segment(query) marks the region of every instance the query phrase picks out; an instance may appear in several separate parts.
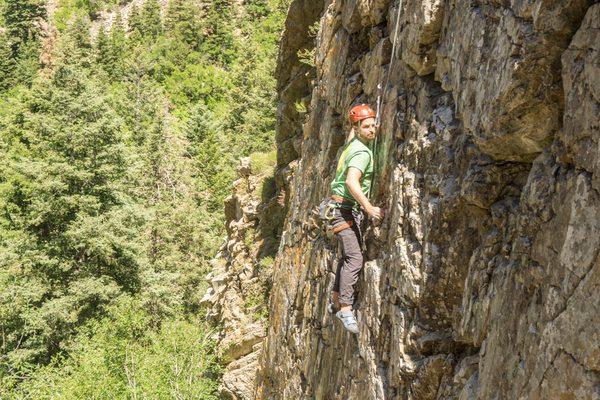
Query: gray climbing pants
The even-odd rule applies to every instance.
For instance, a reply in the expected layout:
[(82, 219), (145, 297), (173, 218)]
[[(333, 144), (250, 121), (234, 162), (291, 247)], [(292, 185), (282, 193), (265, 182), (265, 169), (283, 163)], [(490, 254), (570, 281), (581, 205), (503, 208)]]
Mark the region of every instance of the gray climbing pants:
[(344, 222), (345, 221), (354, 221), (351, 227), (335, 234), (342, 246), (342, 256), (338, 263), (334, 284), (333, 291), (339, 292), (339, 303), (346, 305), (352, 305), (354, 302), (354, 286), (358, 280), (358, 276), (363, 264), (363, 257), (361, 249), (362, 238), (361, 225), (363, 218), (363, 211), (338, 208), (334, 214), (333, 226)]

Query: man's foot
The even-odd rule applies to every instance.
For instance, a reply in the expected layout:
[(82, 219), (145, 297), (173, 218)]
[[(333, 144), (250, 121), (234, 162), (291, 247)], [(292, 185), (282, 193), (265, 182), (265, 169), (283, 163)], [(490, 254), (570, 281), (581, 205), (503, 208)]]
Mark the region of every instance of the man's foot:
[(335, 315), (343, 324), (345, 329), (352, 333), (357, 334), (359, 333), (358, 325), (356, 320), (352, 311), (343, 311), (339, 310)]

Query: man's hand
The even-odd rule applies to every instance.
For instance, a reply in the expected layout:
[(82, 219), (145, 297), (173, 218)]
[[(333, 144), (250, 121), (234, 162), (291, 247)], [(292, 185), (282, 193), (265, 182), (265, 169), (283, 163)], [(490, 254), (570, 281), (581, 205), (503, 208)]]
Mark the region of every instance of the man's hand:
[(372, 205), (368, 207), (365, 210), (369, 216), (370, 216), (377, 219), (383, 219), (384, 215), (384, 211), (378, 207), (372, 206)]
[(354, 197), (367, 213), (370, 216), (377, 219), (383, 219), (384, 214), (383, 210), (378, 207), (373, 206), (368, 199), (362, 192), (360, 184), (360, 179), (363, 173), (357, 168), (353, 167), (349, 167), (346, 180), (346, 184), (352, 196)]

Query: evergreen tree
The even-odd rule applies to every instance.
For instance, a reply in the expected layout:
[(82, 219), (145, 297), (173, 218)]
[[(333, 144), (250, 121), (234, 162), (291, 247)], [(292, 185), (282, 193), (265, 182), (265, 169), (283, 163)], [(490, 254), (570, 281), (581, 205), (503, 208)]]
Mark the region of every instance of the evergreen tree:
[(74, 46), (78, 51), (80, 55), (88, 54), (92, 47), (90, 35), (90, 26), (91, 24), (89, 18), (86, 16), (77, 16), (69, 26), (66, 33), (69, 38), (72, 42)]
[(6, 30), (0, 39), (0, 51), (3, 59), (0, 63), (0, 90), (8, 88), (20, 83), (29, 83), (39, 67), (39, 39), (40, 23), (46, 16), (44, 0), (5, 0), (0, 4), (1, 14)]
[(208, 55), (210, 60), (224, 66), (231, 64), (235, 57), (236, 46), (233, 34), (233, 27), (232, 20), (233, 16), (232, 9), (232, 0), (214, 0), (209, 6), (206, 18), (207, 35), (202, 44), (202, 50)]
[(144, 30), (141, 12), (140, 11), (135, 4), (131, 8), (128, 21), (128, 31), (130, 35), (130, 39), (133, 41), (138, 41), (143, 35)]
[(44, 0), (4, 0), (2, 6), (2, 16), (8, 35), (14, 40), (15, 48), (15, 52), (21, 44), (26, 42), (31, 39), (36, 39), (39, 32), (39, 21), (46, 16)]
[(8, 89), (13, 86), (13, 79), (15, 67), (15, 60), (13, 56), (12, 48), (10, 39), (6, 33), (0, 33), (0, 93)]
[(86, 14), (80, 14), (70, 21), (65, 32), (53, 50), (53, 59), (56, 65), (67, 65), (85, 68), (89, 68), (94, 61), (95, 57), (90, 35), (90, 26), (91, 22)]
[(96, 62), (102, 66), (106, 71), (110, 71), (111, 67), (110, 40), (103, 26), (100, 26), (98, 32), (95, 43), (95, 48)]
[(126, 35), (120, 11), (118, 7), (115, 7), (115, 19), (111, 27), (109, 38), (108, 57), (109, 62), (107, 66), (109, 74), (113, 79), (121, 79), (124, 71), (124, 62), (126, 46)]
[(190, 46), (191, 50), (198, 50), (202, 40), (201, 33), (202, 28), (198, 17), (200, 11), (195, 3), (189, 0), (171, 0), (168, 6), (165, 21), (165, 30), (169, 36), (177, 40), (181, 40)]
[(123, 59), (125, 55), (126, 38), (121, 17), (120, 11), (116, 8), (115, 18), (108, 34), (100, 27), (95, 44), (96, 62), (100, 65), (112, 80), (121, 80), (123, 73)]
[(144, 36), (148, 38), (153, 40), (157, 38), (162, 32), (161, 11), (160, 5), (157, 0), (146, 0), (142, 7), (141, 14), (142, 32)]
[(58, 64), (50, 81), (39, 81), (22, 101), (20, 109), (8, 123), (6, 129), (15, 140), (23, 144), (21, 155), (12, 158), (4, 173), (2, 213), (6, 230), (0, 236), (0, 281), (4, 294), (0, 299), (0, 324), (4, 330), (5, 339), (3, 352), (7, 356), (0, 368), (24, 372), (29, 363), (44, 361), (61, 349), (65, 341), (83, 321), (95, 316), (121, 292), (136, 292), (139, 288), (140, 257), (136, 241), (140, 220), (130, 202), (123, 182), (127, 173), (123, 149), (121, 121), (112, 108), (103, 88), (86, 71), (76, 64)]
[(39, 41), (29, 40), (26, 42), (21, 44), (14, 60), (14, 69), (12, 81), (13, 85), (21, 83), (30, 83), (36, 75), (38, 70), (40, 67), (39, 55), (40, 49), (40, 45)]
[[(19, 28), (0, 36), (0, 87), (17, 86), (0, 97), (0, 224), (0, 330), (3, 339), (0, 360), (0, 399), (126, 397), (132, 393), (123, 369), (147, 362), (141, 358), (133, 365), (132, 353), (149, 354), (148, 343), (171, 333), (160, 331), (175, 317), (197, 312), (205, 283), (202, 279), (225, 234), (222, 201), (229, 192), (238, 158), (253, 151), (272, 149), (275, 106), (273, 68), (283, 17), (278, 1), (246, 0), (241, 15), (236, 1), (170, 0), (162, 29), (157, 0), (151, 0), (131, 11), (128, 38), (118, 11), (110, 31), (101, 32), (92, 47), (89, 36), (90, 16), (107, 4), (122, 5), (128, 0), (61, 0), (56, 14), (64, 17), (52, 58), (52, 67), (37, 75), (39, 47), (37, 17), (18, 20), (31, 22), (28, 29)], [(169, 397), (170, 390), (160, 371), (155, 375), (135, 375), (146, 391), (135, 392), (155, 398)], [(0, 0), (14, 7), (41, 4), (41, 0)], [(127, 339), (112, 341), (131, 325), (135, 325)], [(64, 355), (69, 354), (38, 370), (54, 354)], [(129, 304), (137, 304), (135, 313), (124, 313)], [(112, 310), (115, 314), (108, 320), (100, 319)], [(33, 86), (17, 85), (33, 79)], [(93, 334), (100, 328), (104, 332), (100, 337)], [(125, 299), (133, 301), (114, 308)], [(173, 352), (166, 346), (161, 355)], [(98, 386), (97, 375), (105, 377)], [(24, 390), (33, 382), (32, 391)]]
[(194, 109), (186, 127), (186, 135), (191, 144), (190, 152), (194, 155), (199, 168), (199, 180), (200, 190), (211, 194), (207, 197), (206, 206), (209, 212), (214, 212), (220, 209), (234, 175), (233, 170), (227, 167), (233, 162), (227, 150), (227, 141), (224, 137), (223, 127), (221, 118), (204, 105), (198, 105)]

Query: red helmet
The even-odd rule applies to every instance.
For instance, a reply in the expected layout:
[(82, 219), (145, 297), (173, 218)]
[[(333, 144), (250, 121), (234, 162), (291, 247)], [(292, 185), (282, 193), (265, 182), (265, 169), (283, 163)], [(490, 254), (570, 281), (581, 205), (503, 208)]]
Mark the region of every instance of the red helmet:
[(352, 123), (355, 123), (368, 118), (375, 118), (376, 114), (374, 110), (370, 108), (367, 104), (361, 104), (351, 108), (349, 112), (349, 118)]

